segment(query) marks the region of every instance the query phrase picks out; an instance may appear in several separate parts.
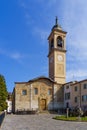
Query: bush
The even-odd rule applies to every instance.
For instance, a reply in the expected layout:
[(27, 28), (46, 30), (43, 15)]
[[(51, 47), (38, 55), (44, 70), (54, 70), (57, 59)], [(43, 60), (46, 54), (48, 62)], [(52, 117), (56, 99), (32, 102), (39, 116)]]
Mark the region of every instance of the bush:
[(75, 108), (70, 110), (69, 113), (70, 116), (74, 117), (79, 116), (83, 116), (83, 112), (81, 108), (77, 107), (75, 107)]
[(87, 116), (87, 111), (84, 111), (83, 113), (83, 117)]

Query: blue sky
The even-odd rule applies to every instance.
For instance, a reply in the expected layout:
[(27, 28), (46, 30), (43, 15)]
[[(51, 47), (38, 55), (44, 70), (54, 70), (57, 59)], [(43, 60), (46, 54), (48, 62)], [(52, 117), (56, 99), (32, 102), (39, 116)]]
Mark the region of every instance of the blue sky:
[(58, 21), (64, 30), (68, 32), (67, 35), (66, 39), (67, 49), (67, 64), (66, 68), (67, 72), (66, 74), (67, 76), (66, 81), (77, 80), (82, 80), (87, 78), (87, 1), (85, 0), (31, 0), (1, 0), (0, 3), (0, 74), (4, 75), (6, 82), (8, 90), (8, 91), (12, 91), (15, 84), (13, 83), (16, 82), (27, 81), (31, 79), (42, 75), (47, 76), (48, 76), (48, 57), (47, 59), (48, 51), (48, 43), (47, 38), (50, 32), (52, 27), (55, 23), (55, 16), (58, 16)]

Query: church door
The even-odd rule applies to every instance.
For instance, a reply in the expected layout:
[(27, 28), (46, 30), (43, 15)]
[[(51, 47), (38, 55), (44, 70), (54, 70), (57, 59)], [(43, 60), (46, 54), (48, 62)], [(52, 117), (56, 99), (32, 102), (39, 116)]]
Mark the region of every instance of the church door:
[(40, 102), (40, 106), (41, 110), (46, 110), (46, 99), (41, 99)]

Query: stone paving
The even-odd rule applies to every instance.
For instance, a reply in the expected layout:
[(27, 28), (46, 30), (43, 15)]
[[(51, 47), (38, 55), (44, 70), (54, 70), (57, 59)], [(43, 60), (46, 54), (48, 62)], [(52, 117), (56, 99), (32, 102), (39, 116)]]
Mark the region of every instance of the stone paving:
[(0, 130), (87, 130), (87, 123), (85, 122), (74, 122), (60, 121), (52, 119), (52, 117), (56, 116), (52, 114), (41, 114), (39, 115), (7, 115), (4, 120), (3, 122)]

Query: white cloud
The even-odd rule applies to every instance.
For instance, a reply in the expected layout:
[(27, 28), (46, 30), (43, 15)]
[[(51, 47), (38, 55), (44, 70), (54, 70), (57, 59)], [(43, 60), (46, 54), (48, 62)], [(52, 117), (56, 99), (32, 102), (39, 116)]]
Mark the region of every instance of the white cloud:
[(0, 48), (0, 54), (10, 58), (18, 61), (26, 57), (24, 56), (26, 55), (19, 53), (21, 52), (13, 52), (3, 49)]
[(18, 53), (11, 53), (9, 56), (14, 59), (17, 60), (24, 58), (25, 57), (21, 54), (17, 52)]
[(23, 9), (24, 13), (24, 15), (26, 22), (27, 25), (30, 25), (34, 22), (32, 18), (31, 17), (29, 9), (29, 5), (30, 5), (28, 0), (27, 1), (23, 0), (19, 0), (19, 6)]
[(87, 1), (85, 0), (81, 1), (81, 0), (74, 1), (76, 0), (71, 1), (73, 0), (66, 0), (64, 3), (63, 11), (64, 9), (63, 15), (64, 19), (64, 23), (63, 23), (65, 27), (67, 32), (68, 32), (67, 37), (67, 50), (68, 48), (67, 57), (67, 80), (69, 81), (74, 79), (75, 80), (77, 79), (78, 80), (82, 79), (87, 78), (87, 9), (86, 4), (87, 6)]
[(84, 68), (81, 70), (77, 69), (79, 70), (68, 70), (66, 80), (69, 81), (76, 80), (80, 80), (87, 79), (87, 70), (84, 70)]

